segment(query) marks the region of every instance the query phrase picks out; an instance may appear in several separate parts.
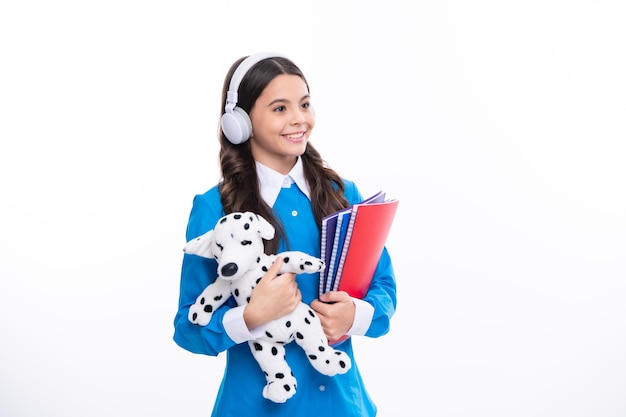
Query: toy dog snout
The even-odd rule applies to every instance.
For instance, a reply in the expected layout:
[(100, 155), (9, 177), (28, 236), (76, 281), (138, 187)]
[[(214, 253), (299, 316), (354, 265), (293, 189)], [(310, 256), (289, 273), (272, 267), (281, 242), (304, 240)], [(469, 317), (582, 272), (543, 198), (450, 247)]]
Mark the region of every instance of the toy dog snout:
[(236, 263), (232, 262), (226, 264), (221, 267), (221, 276), (226, 277), (234, 276), (237, 272), (238, 271), (238, 267)]

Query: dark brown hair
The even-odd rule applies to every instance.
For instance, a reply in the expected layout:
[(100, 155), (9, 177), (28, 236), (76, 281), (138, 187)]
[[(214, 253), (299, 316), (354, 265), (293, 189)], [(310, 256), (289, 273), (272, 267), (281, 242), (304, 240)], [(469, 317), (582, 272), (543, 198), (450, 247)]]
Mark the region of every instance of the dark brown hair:
[[(278, 242), (280, 238), (286, 239), (283, 227), (273, 213), (272, 208), (265, 203), (260, 194), (255, 162), (251, 152), (250, 141), (235, 145), (228, 141), (220, 128), (219, 135), (221, 146), (219, 154), (219, 161), (221, 173), (220, 194), (224, 212), (229, 213), (237, 211), (252, 211), (267, 219), (276, 229), (277, 233), (274, 239), (266, 243), (266, 253), (276, 253), (278, 249)], [(339, 210), (348, 207), (349, 203), (344, 196), (344, 184), (338, 173), (332, 170), (309, 141), (304, 153), (301, 157), (306, 180), (309, 185), (313, 212), (319, 228), (322, 218)], [(264, 59), (251, 67), (239, 85), (237, 106), (249, 113), (257, 99), (269, 83), (277, 76), (281, 74), (297, 75), (309, 86), (301, 70), (290, 60), (280, 57)], [(231, 67), (226, 76), (223, 88), (221, 107), (223, 115), (226, 101), (226, 95), (233, 73), (245, 57), (236, 61)]]

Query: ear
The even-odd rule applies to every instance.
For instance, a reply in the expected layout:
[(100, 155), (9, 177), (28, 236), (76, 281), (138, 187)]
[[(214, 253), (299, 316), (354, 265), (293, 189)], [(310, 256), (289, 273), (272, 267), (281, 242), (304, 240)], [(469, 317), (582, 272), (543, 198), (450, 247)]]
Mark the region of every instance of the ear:
[(263, 239), (268, 240), (272, 239), (275, 234), (275, 229), (266, 219), (259, 215), (255, 215), (258, 220), (258, 232)]
[(190, 241), (184, 246), (183, 251), (188, 254), (197, 255), (206, 258), (214, 258), (214, 254), (212, 250), (212, 247), (214, 230), (210, 230), (204, 234)]

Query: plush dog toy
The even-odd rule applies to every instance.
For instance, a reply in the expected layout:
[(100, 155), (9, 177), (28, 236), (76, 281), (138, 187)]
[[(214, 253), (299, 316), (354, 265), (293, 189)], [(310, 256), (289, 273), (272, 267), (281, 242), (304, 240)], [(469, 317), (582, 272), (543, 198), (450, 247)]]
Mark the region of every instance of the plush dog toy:
[[(279, 273), (312, 273), (322, 271), (325, 265), (322, 260), (298, 251), (289, 251), (274, 255), (264, 254), (264, 241), (274, 238), (275, 229), (266, 219), (252, 212), (235, 212), (222, 217), (217, 223), (214, 229), (188, 242), (184, 248), (185, 253), (216, 259), (218, 263), (216, 280), (205, 288), (190, 308), (188, 318), (192, 323), (204, 326), (209, 322), (213, 312), (233, 295), (238, 305), (247, 305), (254, 288), (278, 256), (283, 257), (283, 265)], [(285, 402), (296, 393), (297, 382), (285, 358), (285, 344), (295, 341), (305, 352), (312, 366), (320, 373), (330, 376), (347, 372), (351, 366), (351, 361), (345, 352), (333, 348), (329, 345), (318, 316), (307, 304), (301, 303), (292, 313), (264, 326), (264, 337), (248, 342), (252, 353), (266, 377), (266, 384), (262, 392), (265, 398), (278, 403)]]

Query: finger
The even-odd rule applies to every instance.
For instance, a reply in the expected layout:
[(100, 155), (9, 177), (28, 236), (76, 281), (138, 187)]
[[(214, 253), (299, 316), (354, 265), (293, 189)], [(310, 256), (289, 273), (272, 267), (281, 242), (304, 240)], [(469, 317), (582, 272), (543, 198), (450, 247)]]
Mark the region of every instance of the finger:
[(310, 305), (319, 316), (322, 317), (326, 315), (328, 308), (328, 304), (325, 302), (321, 300), (313, 300)]

